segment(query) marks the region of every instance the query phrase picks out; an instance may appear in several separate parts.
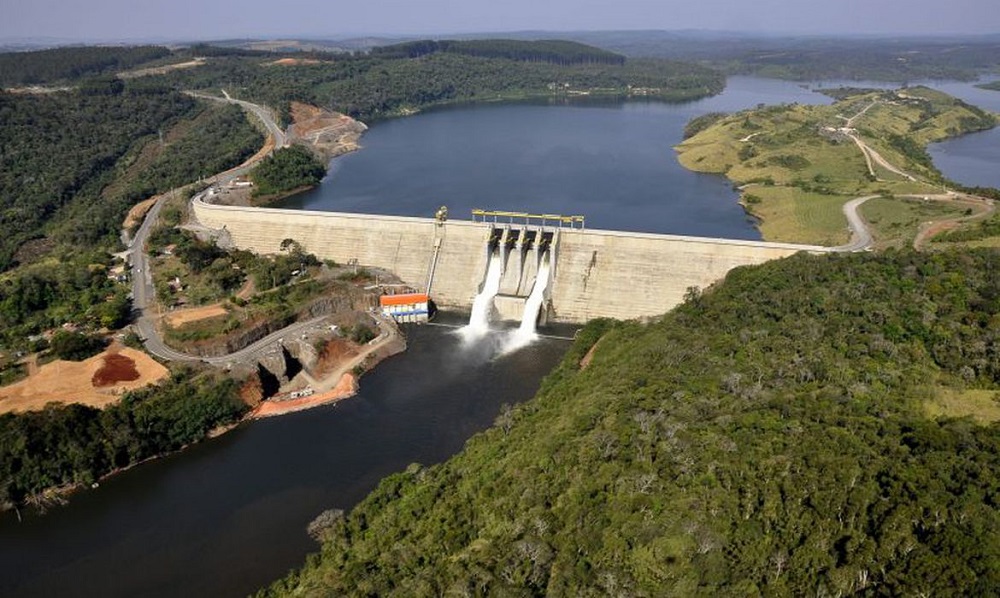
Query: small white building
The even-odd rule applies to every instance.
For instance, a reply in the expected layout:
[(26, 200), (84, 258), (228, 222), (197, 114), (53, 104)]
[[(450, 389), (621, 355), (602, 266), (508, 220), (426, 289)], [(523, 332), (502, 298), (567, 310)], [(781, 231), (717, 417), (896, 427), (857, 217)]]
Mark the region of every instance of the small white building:
[(426, 293), (403, 293), (392, 295), (381, 295), (380, 300), (380, 307), (383, 314), (393, 318), (396, 322), (409, 323), (426, 323), (429, 319), (429, 299)]

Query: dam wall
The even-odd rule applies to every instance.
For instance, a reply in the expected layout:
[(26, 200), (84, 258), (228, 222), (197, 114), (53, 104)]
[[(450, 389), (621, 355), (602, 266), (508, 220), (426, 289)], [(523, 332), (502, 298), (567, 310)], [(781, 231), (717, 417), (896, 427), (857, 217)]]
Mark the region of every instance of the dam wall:
[[(309, 253), (344, 264), (353, 263), (387, 269), (418, 290), (425, 290), (430, 282), (430, 296), (439, 307), (468, 310), (483, 281), (488, 259), (488, 244), (493, 228), (502, 228), (504, 224), (422, 218), (215, 205), (196, 197), (192, 204), (195, 217), (203, 226), (222, 231), (235, 247), (262, 253), (278, 253), (283, 239), (294, 239)], [(626, 319), (658, 316), (680, 303), (689, 287), (707, 288), (737, 266), (757, 264), (803, 251), (824, 252), (829, 249), (816, 246), (611, 231), (562, 228), (558, 230), (551, 251), (552, 265), (545, 316), (551, 321), (580, 323), (599, 316)], [(499, 316), (513, 319), (509, 308)]]

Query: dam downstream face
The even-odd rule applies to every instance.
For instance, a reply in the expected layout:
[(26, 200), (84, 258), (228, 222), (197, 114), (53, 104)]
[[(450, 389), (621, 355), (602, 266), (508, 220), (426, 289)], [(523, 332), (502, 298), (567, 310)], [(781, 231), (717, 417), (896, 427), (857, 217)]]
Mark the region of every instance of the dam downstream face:
[(408, 216), (432, 216), (439, 205), (447, 205), (453, 218), (469, 220), (471, 208), (584, 215), (590, 228), (758, 240), (760, 235), (737, 202), (737, 194), (722, 176), (692, 173), (678, 164), (673, 147), (682, 140), (684, 125), (694, 116), (716, 110), (732, 111), (767, 102), (829, 103), (830, 99), (790, 83), (749, 78), (733, 78), (721, 96), (684, 104), (641, 102), (606, 104), (540, 105), (536, 104), (482, 105), (443, 109), (377, 124), (362, 139), (363, 150), (334, 160), (327, 178), (318, 188), (289, 199), (276, 207)]

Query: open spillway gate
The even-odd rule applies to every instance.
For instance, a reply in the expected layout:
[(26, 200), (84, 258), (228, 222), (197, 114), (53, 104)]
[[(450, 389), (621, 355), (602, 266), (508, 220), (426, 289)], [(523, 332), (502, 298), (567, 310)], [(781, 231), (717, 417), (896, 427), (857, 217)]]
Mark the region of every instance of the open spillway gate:
[[(525, 306), (534, 289), (540, 292), (541, 304), (538, 310), (536, 324), (546, 324), (551, 310), (550, 284), (556, 275), (555, 266), (559, 240), (559, 231), (527, 225), (490, 226), (487, 233), (485, 247), (487, 267), (483, 274), (483, 280), (478, 289), (480, 293), (488, 288), (490, 264), (497, 263), (500, 270), (499, 282), (494, 299), (490, 320), (523, 321), (525, 316)], [(543, 260), (551, 265), (543, 269), (542, 264)], [(540, 279), (541, 273), (546, 280)]]

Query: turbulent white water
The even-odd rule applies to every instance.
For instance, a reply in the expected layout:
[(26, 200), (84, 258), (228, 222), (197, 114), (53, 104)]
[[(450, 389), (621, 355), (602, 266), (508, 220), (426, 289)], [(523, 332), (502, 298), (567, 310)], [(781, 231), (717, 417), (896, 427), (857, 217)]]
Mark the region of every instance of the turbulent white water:
[(534, 285), (525, 305), (521, 323), (518, 329), (512, 332), (504, 348), (504, 352), (513, 351), (529, 344), (537, 338), (536, 327), (538, 316), (544, 299), (544, 295), (548, 282), (550, 266), (548, 253), (542, 259)]
[(495, 297), (499, 291), (502, 273), (502, 260), (499, 251), (491, 254), (485, 281), (482, 290), (474, 299), (469, 324), (462, 329), (462, 333), (468, 338), (481, 336), (489, 331), (489, 318)]

